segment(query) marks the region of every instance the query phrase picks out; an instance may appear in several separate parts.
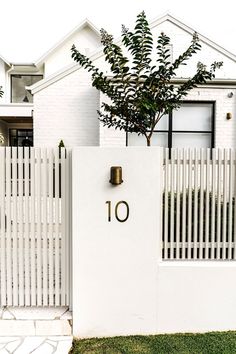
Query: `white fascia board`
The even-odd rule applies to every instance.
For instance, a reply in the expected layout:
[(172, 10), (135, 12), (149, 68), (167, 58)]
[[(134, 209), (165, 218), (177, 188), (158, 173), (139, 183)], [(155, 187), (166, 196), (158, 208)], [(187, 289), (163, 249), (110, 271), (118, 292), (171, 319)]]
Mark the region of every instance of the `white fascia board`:
[(28, 75), (30, 74), (35, 75), (35, 74), (39, 75), (43, 75), (43, 72), (42, 67), (36, 67), (36, 65), (34, 64), (21, 63), (21, 64), (16, 63), (12, 63), (11, 68), (11, 74), (17, 74)]
[(33, 104), (17, 103), (12, 103), (10, 104), (0, 104), (0, 117), (32, 117), (32, 111), (34, 107), (34, 105)]
[(91, 28), (95, 33), (98, 36), (100, 36), (100, 32), (99, 31), (92, 23), (92, 22), (87, 19), (84, 20), (84, 21), (77, 26), (65, 36), (58, 42), (45, 53), (35, 62), (35, 65), (38, 66), (42, 64), (49, 55), (50, 55), (59, 47), (64, 43), (76, 32), (83, 29), (83, 28), (87, 26)]

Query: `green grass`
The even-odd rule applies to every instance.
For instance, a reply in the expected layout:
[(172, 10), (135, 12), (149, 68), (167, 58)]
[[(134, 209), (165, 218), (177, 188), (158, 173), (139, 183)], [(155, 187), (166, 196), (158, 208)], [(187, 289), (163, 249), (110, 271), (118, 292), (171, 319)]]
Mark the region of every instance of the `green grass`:
[(180, 354), (236, 354), (236, 332), (210, 332), (212, 333), (198, 334), (183, 334), (167, 335), (145, 336), (136, 336), (86, 339), (78, 340), (74, 340), (72, 349), (70, 353), (73, 354), (173, 354), (171, 353)]

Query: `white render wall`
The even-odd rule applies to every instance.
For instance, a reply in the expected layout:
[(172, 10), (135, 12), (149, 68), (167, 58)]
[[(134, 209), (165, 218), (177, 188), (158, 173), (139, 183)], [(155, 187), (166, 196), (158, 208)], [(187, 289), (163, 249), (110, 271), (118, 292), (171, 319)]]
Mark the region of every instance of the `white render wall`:
[[(161, 206), (162, 184), (155, 181), (161, 181), (162, 171), (162, 148), (149, 149), (145, 147), (139, 148), (125, 148), (121, 149), (93, 147), (87, 148), (80, 147), (72, 150), (73, 238), (73, 335), (81, 337), (106, 336), (136, 334), (147, 334), (156, 332), (157, 307), (157, 263), (160, 251), (158, 237), (161, 233)], [(123, 181), (122, 185), (114, 186), (109, 183), (111, 166), (121, 166), (123, 171)], [(123, 203), (116, 209), (117, 203), (125, 201), (129, 207), (129, 217)], [(111, 201), (110, 222), (108, 216), (108, 208), (107, 201)], [(115, 209), (118, 217), (122, 222), (115, 217)]]
[(92, 87), (91, 82), (90, 75), (83, 70), (79, 70), (67, 76), (62, 80), (58, 81), (37, 93), (34, 98), (34, 114), (33, 118), (34, 138), (34, 145), (40, 147), (44, 146), (57, 147), (61, 138), (64, 142), (66, 147), (78, 146), (81, 145), (90, 146), (99, 145), (99, 122), (97, 118), (97, 110), (99, 107), (99, 94), (97, 90)]
[[(162, 149), (157, 147), (99, 148), (80, 148), (72, 150), (73, 237), (73, 335), (80, 337), (98, 337), (124, 335), (220, 331), (236, 329), (236, 308), (235, 304), (236, 292), (236, 261), (163, 261), (161, 256), (162, 238), (162, 186), (163, 166)], [(129, 206), (129, 218), (123, 222), (118, 222), (115, 216), (115, 207), (118, 201), (126, 201)], [(121, 166), (123, 171), (123, 183), (115, 187), (109, 184), (111, 166)], [(116, 213), (124, 220), (126, 213), (126, 209), (119, 208)], [(111, 202), (110, 222), (107, 201)]]

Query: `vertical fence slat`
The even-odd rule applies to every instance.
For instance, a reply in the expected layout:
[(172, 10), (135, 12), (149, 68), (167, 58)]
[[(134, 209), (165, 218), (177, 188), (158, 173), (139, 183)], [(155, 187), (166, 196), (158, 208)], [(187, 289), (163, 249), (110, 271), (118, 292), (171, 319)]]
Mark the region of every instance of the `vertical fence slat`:
[(174, 259), (174, 197), (175, 179), (175, 158), (176, 150), (174, 149), (172, 149), (171, 160), (171, 192), (170, 199), (171, 197), (170, 204), (170, 259)]
[(228, 185), (227, 181), (228, 175), (228, 156), (227, 149), (224, 149), (224, 153), (223, 160), (224, 164), (223, 181), (223, 213), (222, 224), (223, 222), (222, 229), (222, 259), (225, 260), (226, 258), (226, 231), (227, 211), (227, 203)]
[(11, 148), (6, 147), (6, 152), (6, 215), (7, 237), (7, 246), (6, 255), (7, 273), (6, 271), (7, 277), (7, 305), (9, 306), (13, 305), (12, 282), (12, 241), (11, 243), (12, 235), (11, 220), (12, 216), (11, 209)]
[(18, 193), (17, 201), (18, 219), (18, 227), (19, 231), (17, 235), (18, 243), (17, 251), (18, 255), (19, 263), (19, 305), (22, 306), (24, 305), (24, 288), (25, 284), (24, 267), (24, 244), (23, 223), (23, 169), (23, 149), (21, 148), (17, 150), (18, 154)]
[(1, 306), (6, 306), (7, 304), (6, 291), (6, 234), (5, 229), (6, 231), (5, 209), (5, 148), (1, 147), (3, 148), (0, 148), (0, 235), (1, 241), (0, 245), (1, 249), (0, 255), (1, 255), (0, 263), (1, 269), (1, 299)]
[(61, 306), (65, 306), (66, 304), (66, 255), (67, 251), (66, 246), (66, 192), (66, 183), (65, 176), (66, 178), (65, 169), (66, 168), (65, 161), (65, 150), (63, 147), (61, 150), (60, 148), (61, 166)]
[(190, 148), (188, 151), (188, 160), (189, 158), (188, 165), (188, 234), (187, 232), (188, 238), (188, 259), (191, 259), (192, 241), (192, 177), (193, 179), (192, 174), (192, 151)]
[(233, 153), (232, 149), (230, 149), (229, 154), (229, 200), (228, 219), (228, 259), (231, 260), (232, 258), (232, 219), (233, 215), (232, 214), (232, 210), (233, 188)]
[(59, 149), (55, 150), (55, 305), (58, 306), (60, 305), (60, 255), (59, 257), (60, 248), (59, 250), (60, 245), (59, 224)]
[(217, 179), (218, 177), (217, 184), (217, 253), (216, 257), (219, 261), (220, 258), (221, 252), (221, 186), (222, 180), (221, 182), (222, 174), (222, 152), (219, 148), (218, 150), (218, 172)]
[(67, 270), (66, 283), (67, 305), (70, 305), (70, 311), (72, 308), (72, 292), (70, 291), (72, 282), (71, 280), (72, 274), (72, 259), (71, 250), (72, 252), (71, 244), (72, 240), (71, 233), (71, 214), (72, 216), (71, 207), (71, 195), (72, 197), (71, 188), (71, 152), (70, 150), (66, 150), (66, 233), (67, 231), (66, 239), (67, 247), (66, 268)]
[(36, 207), (36, 195), (35, 174), (35, 170), (36, 166), (35, 162), (36, 156), (36, 150), (34, 149), (30, 149), (30, 210), (31, 208), (30, 217), (30, 238), (31, 242), (30, 255), (30, 265), (31, 267), (30, 278), (31, 306), (36, 306), (37, 302), (36, 287), (37, 280), (36, 279), (37, 274), (36, 273), (36, 241), (35, 243), (36, 238), (36, 234), (37, 230), (35, 225), (37, 220), (35, 215)]
[(205, 214), (204, 212), (205, 218), (205, 259), (208, 259), (209, 257), (209, 219), (210, 221), (209, 214), (209, 202), (210, 184), (210, 149), (207, 149), (206, 156), (206, 188), (205, 207)]
[(53, 244), (53, 240), (54, 236), (53, 231), (53, 215), (54, 217), (53, 208), (54, 207), (53, 200), (53, 176), (54, 156), (53, 151), (51, 148), (49, 151), (49, 166), (48, 164), (49, 172), (49, 189), (48, 193), (49, 197), (49, 305), (52, 306), (54, 305), (54, 264), (53, 253), (54, 249)]
[(24, 208), (25, 218), (24, 222), (25, 228), (25, 250), (24, 254), (25, 268), (25, 304), (26, 306), (30, 306), (30, 251), (29, 253), (30, 248), (29, 227), (29, 194), (29, 182), (30, 184), (29, 177), (29, 148), (27, 147), (23, 149), (24, 153)]
[(12, 204), (13, 212), (12, 225), (13, 223), (12, 232), (12, 240), (13, 238), (12, 246), (13, 252), (12, 256), (13, 256), (12, 262), (13, 266), (13, 304), (14, 306), (18, 306), (18, 298), (19, 300), (18, 294), (18, 274), (19, 276), (18, 270), (19, 272), (18, 265), (18, 259), (19, 255), (18, 248), (18, 231), (17, 233), (18, 225), (17, 204), (17, 148), (13, 146), (12, 151)]
[(182, 259), (185, 259), (186, 257), (186, 190), (187, 186), (186, 183), (186, 175), (187, 171), (186, 167), (186, 149), (184, 149), (183, 152), (183, 162), (182, 169), (183, 173), (182, 186)]
[(198, 165), (198, 151), (199, 150), (195, 149), (194, 159), (194, 231), (193, 229), (194, 235), (193, 234), (194, 242), (194, 246), (193, 244), (194, 250), (193, 250), (194, 255), (193, 256), (196, 261), (197, 257), (197, 250), (198, 232), (198, 176), (199, 170)]
[(47, 151), (45, 147), (43, 150), (42, 148), (42, 204), (43, 208), (42, 215), (42, 233), (43, 231), (42, 238), (43, 242), (42, 247), (42, 261), (43, 269), (42, 267), (43, 281), (43, 305), (46, 306), (48, 305), (48, 248), (47, 239), (48, 241), (47, 232), (47, 214), (48, 210), (47, 205), (47, 166), (48, 168), (47, 161)]
[(204, 205), (203, 201), (204, 193), (204, 152), (202, 148), (200, 151), (200, 194), (199, 213), (199, 254), (199, 258), (200, 260), (203, 259), (203, 211)]
[(169, 200), (169, 149), (165, 149), (165, 182), (164, 201), (164, 259), (167, 259), (168, 257), (168, 222), (169, 206), (168, 208)]
[(41, 206), (42, 202), (41, 195), (41, 177), (42, 179), (41, 172), (41, 151), (37, 147), (36, 152), (36, 167), (37, 171), (36, 175), (37, 201), (37, 242), (36, 246), (37, 252), (37, 284), (37, 305), (40, 306), (43, 304), (42, 301), (42, 257), (41, 253), (42, 243), (42, 235), (41, 214)]
[(177, 159), (176, 164), (176, 257), (174, 257), (178, 260), (180, 257), (180, 181), (181, 177), (180, 172), (180, 151), (178, 148), (176, 151), (177, 154), (176, 159)]
[(216, 193), (216, 151), (214, 148), (212, 151), (212, 185), (211, 190), (212, 194), (211, 207), (211, 259), (214, 259), (215, 257), (215, 241), (216, 239), (215, 234), (216, 230), (215, 225), (215, 214), (216, 210), (215, 205), (216, 197), (215, 199)]

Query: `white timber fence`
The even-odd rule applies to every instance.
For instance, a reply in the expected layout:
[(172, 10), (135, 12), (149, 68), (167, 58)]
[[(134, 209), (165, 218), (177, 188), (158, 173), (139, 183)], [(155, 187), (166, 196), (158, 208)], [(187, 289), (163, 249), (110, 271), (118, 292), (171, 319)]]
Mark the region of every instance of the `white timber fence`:
[(236, 190), (235, 186), (236, 180), (236, 154), (235, 150), (223, 149), (172, 149), (171, 151), (165, 150), (164, 159), (164, 174), (163, 178), (164, 182), (163, 205), (163, 260), (236, 260), (236, 207), (235, 209)]
[(69, 305), (70, 299), (70, 252), (69, 197), (70, 193), (69, 172), (70, 156), (65, 149), (28, 148), (2, 147), (0, 151), (0, 306), (56, 306)]

